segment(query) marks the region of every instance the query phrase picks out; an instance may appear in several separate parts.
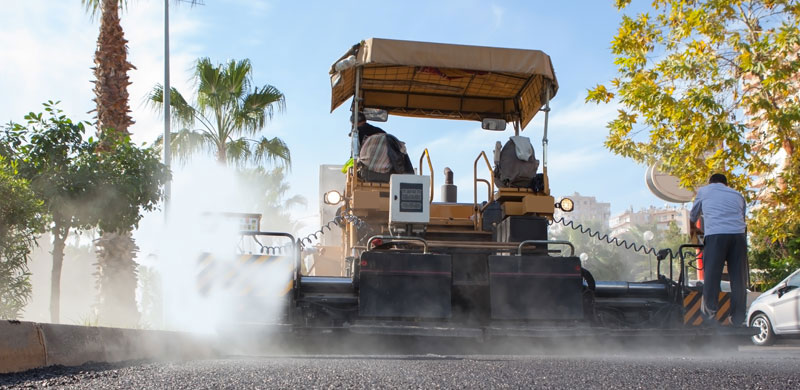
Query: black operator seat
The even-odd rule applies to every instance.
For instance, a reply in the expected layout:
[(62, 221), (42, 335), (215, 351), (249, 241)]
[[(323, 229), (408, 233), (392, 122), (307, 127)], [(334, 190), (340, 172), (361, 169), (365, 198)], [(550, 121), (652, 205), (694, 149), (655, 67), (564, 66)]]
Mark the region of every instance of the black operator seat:
[(379, 182), (388, 183), (390, 178), (391, 174), (413, 174), (414, 170), (406, 150), (405, 144), (390, 134), (386, 133), (379, 133), (370, 136), (365, 139), (359, 152), (357, 167), (359, 178), (365, 181), (372, 182)]
[(539, 166), (539, 160), (536, 159), (534, 149), (528, 137), (520, 136), (512, 136), (501, 148), (499, 140), (496, 145), (494, 156), (495, 168), (494, 172), (495, 176), (495, 183), (498, 188), (529, 188), (536, 192), (540, 191), (539, 186), (543, 186), (541, 179), (541, 175), (537, 175), (537, 171)]

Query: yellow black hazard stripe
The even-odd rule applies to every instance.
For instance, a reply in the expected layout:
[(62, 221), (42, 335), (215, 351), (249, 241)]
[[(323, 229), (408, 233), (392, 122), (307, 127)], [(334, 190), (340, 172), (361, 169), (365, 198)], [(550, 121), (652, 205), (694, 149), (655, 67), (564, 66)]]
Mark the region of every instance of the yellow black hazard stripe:
[[(684, 315), (683, 320), (684, 324), (695, 326), (701, 325), (703, 322), (702, 309), (701, 311), (702, 301), (702, 292), (698, 291), (691, 291), (684, 299), (683, 305), (684, 307)], [(722, 321), (730, 315), (731, 311), (730, 292), (720, 292), (719, 294), (718, 309), (715, 317), (718, 321)]]
[[(204, 296), (208, 295), (213, 288), (221, 288), (231, 290), (242, 296), (256, 295), (261, 296), (274, 295), (269, 291), (274, 291), (274, 287), (260, 285), (258, 267), (271, 266), (285, 267), (288, 274), (295, 267), (290, 256), (282, 256), (259, 254), (247, 254), (237, 255), (225, 261), (219, 261), (209, 253), (203, 253), (197, 258), (198, 270), (196, 281), (196, 286), (199, 293)], [(286, 295), (293, 288), (293, 282), (290, 278), (284, 288), (278, 293), (282, 296)]]

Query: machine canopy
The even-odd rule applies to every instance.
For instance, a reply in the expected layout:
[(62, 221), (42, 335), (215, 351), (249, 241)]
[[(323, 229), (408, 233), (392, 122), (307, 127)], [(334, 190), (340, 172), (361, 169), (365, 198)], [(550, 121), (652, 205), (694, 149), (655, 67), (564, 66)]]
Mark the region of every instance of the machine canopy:
[(331, 112), (354, 95), (356, 68), (362, 67), (360, 87), (361, 107), (383, 109), (394, 115), (472, 120), (480, 121), (485, 118), (501, 118), (510, 123), (519, 120), (523, 129), (545, 103), (547, 87), (551, 98), (555, 96), (558, 86), (550, 57), (541, 51), (407, 41), (372, 38), (355, 45), (330, 68), (332, 91)]

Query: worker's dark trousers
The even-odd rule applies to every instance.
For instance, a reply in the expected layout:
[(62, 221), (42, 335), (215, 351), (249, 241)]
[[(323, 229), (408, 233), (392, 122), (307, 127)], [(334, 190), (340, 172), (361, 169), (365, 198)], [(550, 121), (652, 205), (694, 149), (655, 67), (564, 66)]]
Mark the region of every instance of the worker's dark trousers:
[(746, 234), (716, 234), (704, 236), (703, 260), (704, 278), (702, 311), (706, 318), (714, 318), (717, 312), (721, 278), (725, 262), (727, 262), (731, 288), (731, 320), (734, 325), (741, 325), (745, 322), (746, 310), (746, 291), (748, 276)]

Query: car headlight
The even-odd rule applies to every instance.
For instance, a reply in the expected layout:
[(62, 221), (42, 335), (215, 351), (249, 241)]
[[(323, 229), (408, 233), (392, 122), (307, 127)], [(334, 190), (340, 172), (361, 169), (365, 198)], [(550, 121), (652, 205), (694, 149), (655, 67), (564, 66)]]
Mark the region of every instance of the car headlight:
[(323, 197), (324, 204), (335, 205), (339, 203), (343, 200), (343, 198), (342, 194), (335, 190), (331, 190), (331, 191), (326, 192)]
[(562, 198), (557, 204), (556, 202), (556, 206), (565, 212), (569, 212), (573, 211), (574, 207), (574, 204), (572, 200), (568, 198)]

